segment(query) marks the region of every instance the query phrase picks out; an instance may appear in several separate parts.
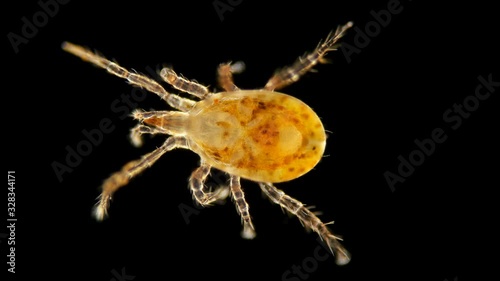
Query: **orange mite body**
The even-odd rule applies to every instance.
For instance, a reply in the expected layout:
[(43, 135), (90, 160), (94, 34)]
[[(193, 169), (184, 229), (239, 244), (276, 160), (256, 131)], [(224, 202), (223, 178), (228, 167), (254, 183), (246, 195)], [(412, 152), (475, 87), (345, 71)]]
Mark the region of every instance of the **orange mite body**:
[(319, 161), (323, 154), (326, 142), (326, 135), (320, 119), (310, 107), (298, 99), (288, 95), (276, 92), (261, 90), (244, 90), (235, 92), (225, 92), (214, 95), (198, 103), (188, 114), (186, 126), (187, 135), (200, 149), (193, 148), (213, 167), (238, 176), (255, 181), (264, 182), (283, 182), (297, 178), (311, 170)]

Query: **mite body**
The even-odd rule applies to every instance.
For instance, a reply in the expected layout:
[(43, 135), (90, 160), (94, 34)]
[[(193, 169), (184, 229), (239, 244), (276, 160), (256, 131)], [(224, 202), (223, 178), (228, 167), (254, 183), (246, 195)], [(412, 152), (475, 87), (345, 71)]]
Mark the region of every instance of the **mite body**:
[(253, 90), (220, 93), (198, 103), (187, 115), (186, 134), (193, 143), (193, 150), (202, 155), (207, 163), (218, 169), (253, 181), (278, 183), (294, 179), (308, 172), (318, 163), (324, 152), (326, 137), (323, 126), (319, 118), (311, 108), (301, 101), (291, 96), (276, 92)]

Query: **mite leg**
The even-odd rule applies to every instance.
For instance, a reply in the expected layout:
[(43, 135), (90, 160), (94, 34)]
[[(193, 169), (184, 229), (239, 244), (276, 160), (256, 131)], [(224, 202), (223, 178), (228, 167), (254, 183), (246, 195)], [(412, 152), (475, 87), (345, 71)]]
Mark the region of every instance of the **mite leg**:
[(145, 155), (140, 159), (127, 163), (121, 170), (112, 174), (109, 178), (105, 180), (102, 186), (102, 192), (99, 201), (96, 205), (94, 211), (94, 215), (97, 220), (103, 220), (107, 215), (107, 211), (109, 207), (109, 203), (113, 193), (123, 186), (124, 186), (134, 177), (152, 165), (165, 153), (176, 148), (181, 148), (190, 149), (186, 139), (183, 137), (172, 136), (165, 141), (163, 145), (150, 153)]
[(340, 265), (347, 264), (350, 260), (350, 256), (346, 249), (339, 243), (340, 238), (336, 236), (328, 229), (327, 224), (323, 223), (315, 214), (305, 207), (302, 203), (286, 194), (269, 183), (259, 183), (262, 190), (272, 201), (288, 211), (298, 217), (302, 224), (307, 228), (309, 228), (316, 232), (328, 246), (332, 252), (336, 257), (336, 263)]
[(167, 132), (166, 131), (159, 128), (147, 126), (142, 124), (138, 124), (130, 130), (130, 140), (132, 144), (136, 147), (141, 147), (143, 143), (142, 136), (144, 134), (149, 134), (153, 135), (158, 134), (167, 134)]
[(109, 73), (128, 80), (129, 83), (146, 89), (151, 92), (156, 94), (166, 101), (171, 106), (182, 111), (189, 111), (194, 106), (195, 102), (191, 100), (182, 98), (168, 92), (159, 84), (155, 81), (143, 75), (135, 73), (131, 73), (126, 69), (113, 62), (108, 60), (102, 56), (92, 52), (91, 51), (80, 46), (65, 41), (62, 45), (62, 49), (78, 57), (99, 67), (106, 69)]
[(319, 62), (325, 62), (324, 56), (330, 51), (338, 50), (338, 46), (337, 42), (353, 24), (351, 21), (346, 24), (338, 27), (335, 32), (331, 32), (323, 43), (320, 43), (314, 51), (301, 57), (292, 65), (276, 72), (267, 83), (265, 87), (266, 90), (275, 90), (280, 89), (299, 80), (302, 75), (303, 75)]
[(183, 77), (178, 76), (172, 69), (168, 68), (164, 68), (160, 71), (160, 75), (164, 81), (168, 83), (173, 87), (178, 90), (182, 91), (197, 97), (203, 99), (213, 94), (208, 90), (208, 87), (202, 85), (194, 81), (191, 81)]
[(206, 163), (202, 160), (200, 165), (191, 175), (189, 181), (189, 186), (195, 200), (201, 205), (205, 207), (209, 206), (213, 203), (217, 201), (225, 199), (228, 195), (226, 187), (220, 187), (213, 192), (206, 193), (204, 190), (204, 184), (207, 177), (210, 174), (211, 166)]
[(244, 63), (240, 61), (241, 62), (234, 63), (236, 64), (228, 63), (220, 64), (218, 68), (218, 80), (219, 86), (223, 89), (228, 92), (236, 91), (240, 89), (234, 84), (233, 77), (233, 73), (237, 74), (243, 72), (245, 67)]
[(235, 176), (231, 175), (230, 178), (230, 185), (232, 197), (234, 201), (243, 223), (243, 230), (241, 234), (243, 238), (247, 239), (251, 239), (255, 238), (256, 234), (253, 225), (249, 212), (249, 207), (245, 199), (244, 193), (241, 188), (240, 177)]

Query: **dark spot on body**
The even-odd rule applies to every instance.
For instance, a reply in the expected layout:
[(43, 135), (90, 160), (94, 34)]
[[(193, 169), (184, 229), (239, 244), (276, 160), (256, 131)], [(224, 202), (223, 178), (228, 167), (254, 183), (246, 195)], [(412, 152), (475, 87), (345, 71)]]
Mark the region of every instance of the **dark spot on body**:
[(307, 138), (303, 138), (302, 141), (302, 146), (304, 147), (308, 145), (309, 141), (309, 139)]
[(316, 150), (316, 146), (313, 146), (312, 149), (313, 151)]
[(309, 117), (309, 114), (305, 113), (303, 113), (302, 112), (301, 117), (306, 120), (309, 119), (310, 115)]
[(294, 167), (290, 167), (288, 170), (290, 172), (292, 172), (296, 169)]
[(259, 103), (258, 101), (258, 108), (264, 110), (266, 109), (266, 104), (264, 102), (260, 101)]
[(223, 121), (218, 121), (217, 120), (216, 125), (226, 128), (229, 128), (230, 126), (231, 125), (227, 122)]
[(274, 162), (272, 163), (267, 164), (266, 169), (272, 171), (274, 171), (278, 169), (280, 165), (277, 163)]
[(283, 162), (285, 165), (289, 165), (296, 157), (296, 155), (287, 155), (289, 156), (284, 157)]
[(256, 162), (255, 157), (251, 151), (248, 154), (247, 166), (248, 165), (252, 167), (254, 167)]

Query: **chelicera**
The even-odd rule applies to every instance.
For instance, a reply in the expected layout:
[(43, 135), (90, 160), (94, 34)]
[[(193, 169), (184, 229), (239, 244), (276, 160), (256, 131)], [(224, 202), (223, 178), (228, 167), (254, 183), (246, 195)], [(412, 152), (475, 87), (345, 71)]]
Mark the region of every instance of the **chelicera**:
[[(115, 63), (83, 47), (67, 42), (61, 46), (64, 50), (108, 71), (112, 74), (128, 80), (131, 85), (142, 87), (159, 96), (177, 111), (135, 111), (132, 116), (140, 122), (131, 131), (131, 141), (136, 146), (141, 146), (143, 134), (163, 134), (168, 136), (163, 145), (139, 159), (128, 163), (103, 182), (101, 195), (93, 213), (99, 221), (106, 217), (112, 195), (134, 177), (152, 165), (166, 152), (179, 148), (191, 150), (201, 157), (200, 166), (191, 173), (189, 187), (195, 201), (204, 206), (210, 206), (213, 202), (224, 199), (230, 194), (243, 221), (242, 237), (249, 239), (255, 237), (254, 227), (240, 182), (241, 178), (256, 182), (271, 200), (298, 218), (304, 226), (318, 233), (335, 255), (338, 264), (347, 264), (351, 258), (340, 242), (340, 238), (332, 233), (325, 224), (305, 205), (276, 188), (274, 184), (298, 178), (314, 168), (323, 156), (326, 142), (326, 134), (322, 123), (317, 115), (308, 105), (296, 98), (276, 91), (295, 82), (319, 62), (325, 61), (324, 56), (338, 47), (338, 41), (353, 24), (349, 22), (334, 31), (312, 52), (301, 57), (292, 65), (276, 72), (262, 89), (246, 90), (240, 89), (233, 83), (233, 73), (242, 72), (241, 64), (222, 63), (218, 69), (218, 83), (224, 92), (212, 93), (207, 87), (177, 75), (171, 68), (163, 68), (160, 73), (162, 79), (176, 89), (189, 94), (199, 100), (195, 101), (168, 92), (157, 82), (143, 75), (131, 72)], [(229, 178), (229, 186), (210, 191), (205, 188), (204, 183), (212, 168), (225, 172)]]

